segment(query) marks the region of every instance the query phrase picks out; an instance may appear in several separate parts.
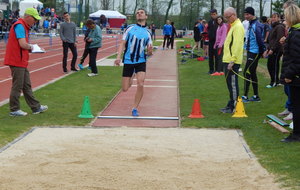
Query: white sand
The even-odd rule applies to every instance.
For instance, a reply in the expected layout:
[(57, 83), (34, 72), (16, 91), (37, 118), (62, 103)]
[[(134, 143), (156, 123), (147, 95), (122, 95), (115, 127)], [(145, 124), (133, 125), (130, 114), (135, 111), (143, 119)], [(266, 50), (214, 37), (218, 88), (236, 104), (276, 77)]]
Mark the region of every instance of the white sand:
[(242, 139), (235, 130), (189, 129), (173, 128), (169, 129), (141, 128), (107, 128), (103, 129), (83, 128), (38, 128), (24, 138), (0, 154), (0, 190), (23, 190), (27, 189), (42, 190), (52, 189), (109, 190), (160, 190), (164, 189), (173, 190), (273, 190), (279, 189), (273, 178), (265, 169), (260, 166), (255, 158), (251, 158), (244, 148)]

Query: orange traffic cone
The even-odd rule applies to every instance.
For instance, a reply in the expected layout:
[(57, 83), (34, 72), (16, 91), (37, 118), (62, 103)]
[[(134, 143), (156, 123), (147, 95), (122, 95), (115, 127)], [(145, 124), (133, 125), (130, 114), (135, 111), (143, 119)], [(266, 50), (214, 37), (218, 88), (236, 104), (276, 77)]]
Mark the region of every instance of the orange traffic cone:
[(204, 114), (203, 116), (200, 106), (200, 104), (199, 99), (194, 99), (194, 101), (191, 114), (187, 117), (192, 118), (204, 118)]

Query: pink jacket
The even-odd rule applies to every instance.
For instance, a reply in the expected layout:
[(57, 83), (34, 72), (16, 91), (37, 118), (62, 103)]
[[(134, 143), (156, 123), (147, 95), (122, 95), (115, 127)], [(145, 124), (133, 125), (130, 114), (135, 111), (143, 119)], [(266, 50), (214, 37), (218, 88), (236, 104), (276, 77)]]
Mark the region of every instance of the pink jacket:
[(218, 26), (216, 34), (216, 40), (214, 46), (214, 48), (215, 50), (218, 45), (218, 49), (219, 48), (223, 47), (227, 34), (227, 29), (228, 27), (226, 23), (222, 23), (224, 24)]

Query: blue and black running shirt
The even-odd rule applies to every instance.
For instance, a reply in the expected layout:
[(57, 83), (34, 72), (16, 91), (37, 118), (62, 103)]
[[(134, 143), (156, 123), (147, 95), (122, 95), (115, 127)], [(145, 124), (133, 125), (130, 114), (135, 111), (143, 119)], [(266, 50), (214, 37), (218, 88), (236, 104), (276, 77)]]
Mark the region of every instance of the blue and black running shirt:
[(123, 63), (126, 64), (130, 64), (145, 63), (146, 61), (146, 57), (145, 50), (148, 45), (152, 44), (151, 35), (151, 31), (147, 30), (146, 26), (142, 26), (138, 24), (133, 24), (129, 26), (128, 27), (125, 32), (122, 39), (126, 41), (125, 46), (125, 48), (123, 58)]

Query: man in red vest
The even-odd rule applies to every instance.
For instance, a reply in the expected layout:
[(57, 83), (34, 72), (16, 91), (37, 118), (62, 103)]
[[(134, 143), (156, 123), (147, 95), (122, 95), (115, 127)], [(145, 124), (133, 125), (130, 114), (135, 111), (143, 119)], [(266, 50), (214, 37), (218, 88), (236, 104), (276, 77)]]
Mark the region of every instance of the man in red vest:
[(39, 20), (41, 19), (36, 9), (32, 8), (27, 8), (25, 11), (24, 18), (21, 18), (12, 25), (7, 45), (5, 59), (4, 64), (9, 66), (11, 70), (12, 80), (12, 86), (10, 96), (10, 116), (25, 116), (28, 114), (20, 109), (20, 105), (19, 98), (22, 90), (25, 99), (34, 114), (38, 114), (47, 110), (49, 108), (45, 105), (40, 105), (39, 101), (37, 101), (33, 95), (30, 78), (29, 72), (27, 69), (29, 58), (29, 52), (32, 50), (33, 46), (28, 43), (28, 38), (31, 25), (32, 26)]

